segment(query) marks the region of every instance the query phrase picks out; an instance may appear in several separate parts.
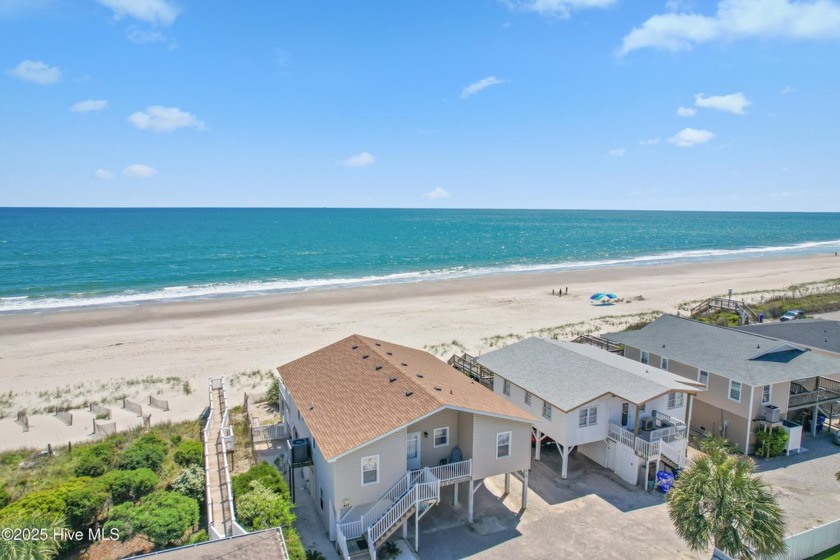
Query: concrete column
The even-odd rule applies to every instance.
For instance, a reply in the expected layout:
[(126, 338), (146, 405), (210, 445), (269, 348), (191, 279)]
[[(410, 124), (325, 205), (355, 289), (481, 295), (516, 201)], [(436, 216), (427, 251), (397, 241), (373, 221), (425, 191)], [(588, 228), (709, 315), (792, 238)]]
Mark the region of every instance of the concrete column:
[(814, 409), (812, 414), (811, 431), (812, 438), (816, 438), (817, 428), (817, 421), (819, 413), (819, 405), (815, 403)]
[(408, 524), (407, 522), (403, 524), (402, 529), (402, 538), (407, 541), (408, 541)]
[(456, 482), (454, 485), (454, 489), (452, 505), (454, 506), (458, 506), (458, 501), (459, 497), (458, 495), (460, 482)]
[(539, 429), (535, 430), (536, 441), (535, 452), (535, 457), (534, 455), (535, 460), (539, 461), (541, 456), (541, 444), (542, 434)]
[(504, 478), (504, 492), (506, 495), (510, 493), (510, 473), (505, 473)]
[(638, 437), (639, 428), (640, 428), (639, 424), (640, 412), (640, 405), (635, 405), (635, 422), (634, 435)]
[(523, 471), (522, 490), (521, 507), (523, 510), (527, 508), (528, 494), (528, 489), (529, 469), (524, 469)]
[(471, 479), (468, 484), (468, 522), (471, 523), (473, 522), (474, 505), (474, 496), (475, 488)]
[(568, 464), (569, 450), (569, 446), (567, 445), (562, 448), (562, 460), (561, 479), (567, 479)]
[(419, 510), (415, 508), (415, 541), (414, 548), (415, 552), (419, 552)]

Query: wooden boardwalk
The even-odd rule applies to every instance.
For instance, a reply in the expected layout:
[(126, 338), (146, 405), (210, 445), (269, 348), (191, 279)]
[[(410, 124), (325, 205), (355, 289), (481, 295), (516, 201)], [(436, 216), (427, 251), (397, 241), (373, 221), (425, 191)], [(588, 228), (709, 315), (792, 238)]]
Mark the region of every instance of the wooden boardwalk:
[(210, 497), (212, 504), (213, 526), (220, 536), (233, 536), (233, 523), (230, 504), (232, 492), (228, 486), (226, 472), (222, 439), (220, 435), (225, 407), (223, 388), (214, 388), (211, 392), (213, 415), (208, 444), (212, 447), (208, 456), (209, 465)]

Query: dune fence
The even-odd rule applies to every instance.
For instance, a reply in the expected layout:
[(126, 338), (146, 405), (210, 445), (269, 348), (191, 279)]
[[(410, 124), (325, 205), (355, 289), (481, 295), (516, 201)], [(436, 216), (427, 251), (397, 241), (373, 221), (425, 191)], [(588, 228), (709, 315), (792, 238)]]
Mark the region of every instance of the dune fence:
[(89, 408), (90, 412), (94, 414), (99, 418), (111, 420), (112, 416), (112, 412), (110, 408), (105, 407), (97, 403), (90, 403)]
[(95, 419), (93, 421), (93, 435), (102, 436), (112, 435), (116, 433), (116, 422), (100, 422)]
[(54, 416), (64, 423), (68, 426), (73, 426), (73, 417), (72, 413), (66, 411), (62, 411), (56, 410)]
[(148, 404), (153, 407), (157, 408), (163, 411), (169, 411), (169, 407), (168, 400), (158, 399), (150, 395), (148, 399), (149, 400)]
[(142, 406), (138, 403), (129, 400), (124, 398), (122, 401), (122, 408), (130, 411), (135, 413), (138, 417), (143, 416)]
[(29, 423), (28, 416), (26, 411), (18, 411), (15, 422), (19, 424), (23, 429), (24, 433), (29, 431)]

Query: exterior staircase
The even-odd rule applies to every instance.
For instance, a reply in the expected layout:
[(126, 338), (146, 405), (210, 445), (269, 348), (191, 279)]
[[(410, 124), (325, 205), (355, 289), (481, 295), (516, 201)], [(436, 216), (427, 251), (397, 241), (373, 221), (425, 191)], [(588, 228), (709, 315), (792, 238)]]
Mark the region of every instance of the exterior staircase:
[(743, 325), (759, 322), (759, 315), (749, 308), (743, 300), (735, 300), (727, 298), (710, 298), (700, 303), (691, 309), (690, 316), (694, 318), (713, 310), (719, 310), (735, 312), (740, 318), (740, 323)]
[[(377, 549), (385, 542), (415, 514), (420, 518), (440, 501), (440, 487), (472, 479), (472, 463), (470, 458), (465, 461), (410, 471), (395, 484), (358, 520), (345, 523), (336, 523), (336, 541), (342, 557), (346, 560), (365, 552), (365, 548), (371, 559), (376, 560)], [(364, 547), (357, 546), (360, 540), (364, 541)]]

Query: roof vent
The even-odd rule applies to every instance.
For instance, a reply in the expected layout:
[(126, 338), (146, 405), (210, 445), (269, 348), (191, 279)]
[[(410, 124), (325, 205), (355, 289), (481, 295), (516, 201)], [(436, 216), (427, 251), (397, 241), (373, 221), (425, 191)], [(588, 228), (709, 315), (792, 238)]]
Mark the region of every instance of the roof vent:
[(375, 343), (375, 346), (380, 347), (381, 347), (381, 344), (379, 343)]
[(413, 395), (413, 392), (411, 391), (406, 391), (405, 394), (406, 397), (409, 397)]
[(383, 366), (378, 364), (375, 366), (375, 370), (377, 371), (381, 370)]
[(358, 349), (358, 345), (354, 345), (350, 348), (353, 350), (354, 350)]
[(401, 366), (406, 367), (407, 367), (407, 363), (403, 362), (401, 362)]
[(309, 411), (311, 411), (315, 409), (315, 405), (311, 405), (309, 408)]
[(436, 391), (441, 391), (441, 387), (437, 386), (435, 386), (434, 389)]
[(366, 354), (362, 356), (362, 359), (367, 359), (370, 357), (368, 356), (370, 355)]
[(417, 372), (416, 377), (421, 378), (425, 377), (424, 376), (422, 373), (418, 373)]
[(757, 344), (756, 348), (758, 349), (762, 348), (760, 346), (760, 344)]
[(388, 351), (385, 353), (389, 356), (392, 356), (393, 354), (392, 352)]
[(395, 382), (397, 378), (393, 376), (392, 376), (390, 377), (389, 378), (389, 382), (391, 383)]

